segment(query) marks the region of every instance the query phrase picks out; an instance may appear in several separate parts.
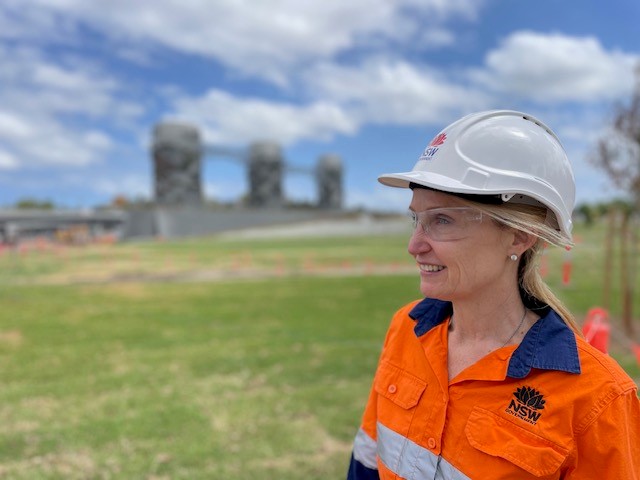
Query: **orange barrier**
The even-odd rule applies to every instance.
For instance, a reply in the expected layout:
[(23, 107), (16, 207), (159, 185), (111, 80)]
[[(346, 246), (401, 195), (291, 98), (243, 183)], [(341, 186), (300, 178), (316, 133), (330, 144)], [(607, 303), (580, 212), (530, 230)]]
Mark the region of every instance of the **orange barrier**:
[(632, 350), (636, 358), (638, 365), (640, 365), (640, 345), (634, 343), (633, 345), (632, 343)]
[(588, 311), (582, 330), (584, 336), (588, 343), (604, 353), (608, 353), (608, 349), (610, 337), (609, 313), (605, 309), (598, 307), (594, 307)]

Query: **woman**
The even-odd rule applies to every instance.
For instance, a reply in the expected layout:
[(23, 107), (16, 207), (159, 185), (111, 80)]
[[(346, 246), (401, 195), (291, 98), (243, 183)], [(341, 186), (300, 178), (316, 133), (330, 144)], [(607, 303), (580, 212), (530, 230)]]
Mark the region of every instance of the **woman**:
[(635, 384), (611, 358), (590, 346), (581, 337), (573, 316), (543, 283), (536, 266), (545, 243), (571, 246), (571, 217), (574, 201), (574, 178), (566, 154), (554, 133), (537, 119), (519, 112), (493, 111), (468, 115), (444, 129), (427, 147), (411, 172), (383, 175), (379, 180), (386, 185), (413, 189), (410, 210), (414, 228), (408, 249), (419, 267), (421, 292), (425, 298), (398, 310), (389, 328), (360, 430), (356, 436), (348, 479), (640, 479), (640, 405)]

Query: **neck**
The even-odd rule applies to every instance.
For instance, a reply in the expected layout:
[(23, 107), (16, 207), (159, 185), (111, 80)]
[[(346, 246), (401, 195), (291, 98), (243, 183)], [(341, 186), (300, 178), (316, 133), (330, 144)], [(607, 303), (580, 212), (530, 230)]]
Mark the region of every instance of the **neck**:
[(453, 303), (453, 314), (450, 326), (452, 334), (461, 342), (485, 340), (492, 340), (498, 343), (506, 341), (513, 333), (520, 323), (526, 324), (528, 329), (529, 324), (526, 318), (523, 323), (522, 319), (525, 308), (518, 291), (512, 291), (498, 299), (488, 295), (483, 298), (476, 298), (466, 301), (457, 301)]

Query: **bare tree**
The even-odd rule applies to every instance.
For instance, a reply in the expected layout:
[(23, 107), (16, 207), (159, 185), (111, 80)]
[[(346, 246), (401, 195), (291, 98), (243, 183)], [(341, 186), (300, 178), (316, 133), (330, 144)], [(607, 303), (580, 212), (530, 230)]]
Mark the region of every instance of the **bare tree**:
[(636, 68), (636, 82), (631, 101), (627, 104), (622, 104), (615, 107), (611, 128), (607, 135), (599, 140), (597, 154), (594, 159), (595, 163), (605, 171), (616, 186), (629, 193), (634, 201), (636, 210), (640, 209), (640, 63)]
[[(599, 140), (596, 154), (593, 159), (594, 163), (605, 171), (615, 185), (628, 193), (633, 202), (631, 210), (623, 212), (623, 217), (619, 239), (620, 243), (621, 262), (622, 320), (627, 334), (633, 337), (634, 331), (632, 306), (637, 274), (637, 267), (638, 247), (635, 234), (637, 218), (640, 211), (640, 64), (637, 65), (635, 75), (636, 80), (630, 103), (615, 106), (611, 128), (604, 137)], [(614, 235), (612, 230), (608, 235)]]

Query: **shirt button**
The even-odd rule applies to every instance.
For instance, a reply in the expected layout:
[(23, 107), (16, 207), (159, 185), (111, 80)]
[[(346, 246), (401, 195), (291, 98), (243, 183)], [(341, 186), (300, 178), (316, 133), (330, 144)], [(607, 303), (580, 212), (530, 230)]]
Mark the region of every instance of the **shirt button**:
[(396, 393), (397, 389), (396, 385), (392, 384), (388, 386), (388, 392), (392, 394)]
[(429, 438), (427, 442), (428, 446), (430, 449), (434, 449), (436, 446), (436, 440), (432, 437), (430, 438)]

